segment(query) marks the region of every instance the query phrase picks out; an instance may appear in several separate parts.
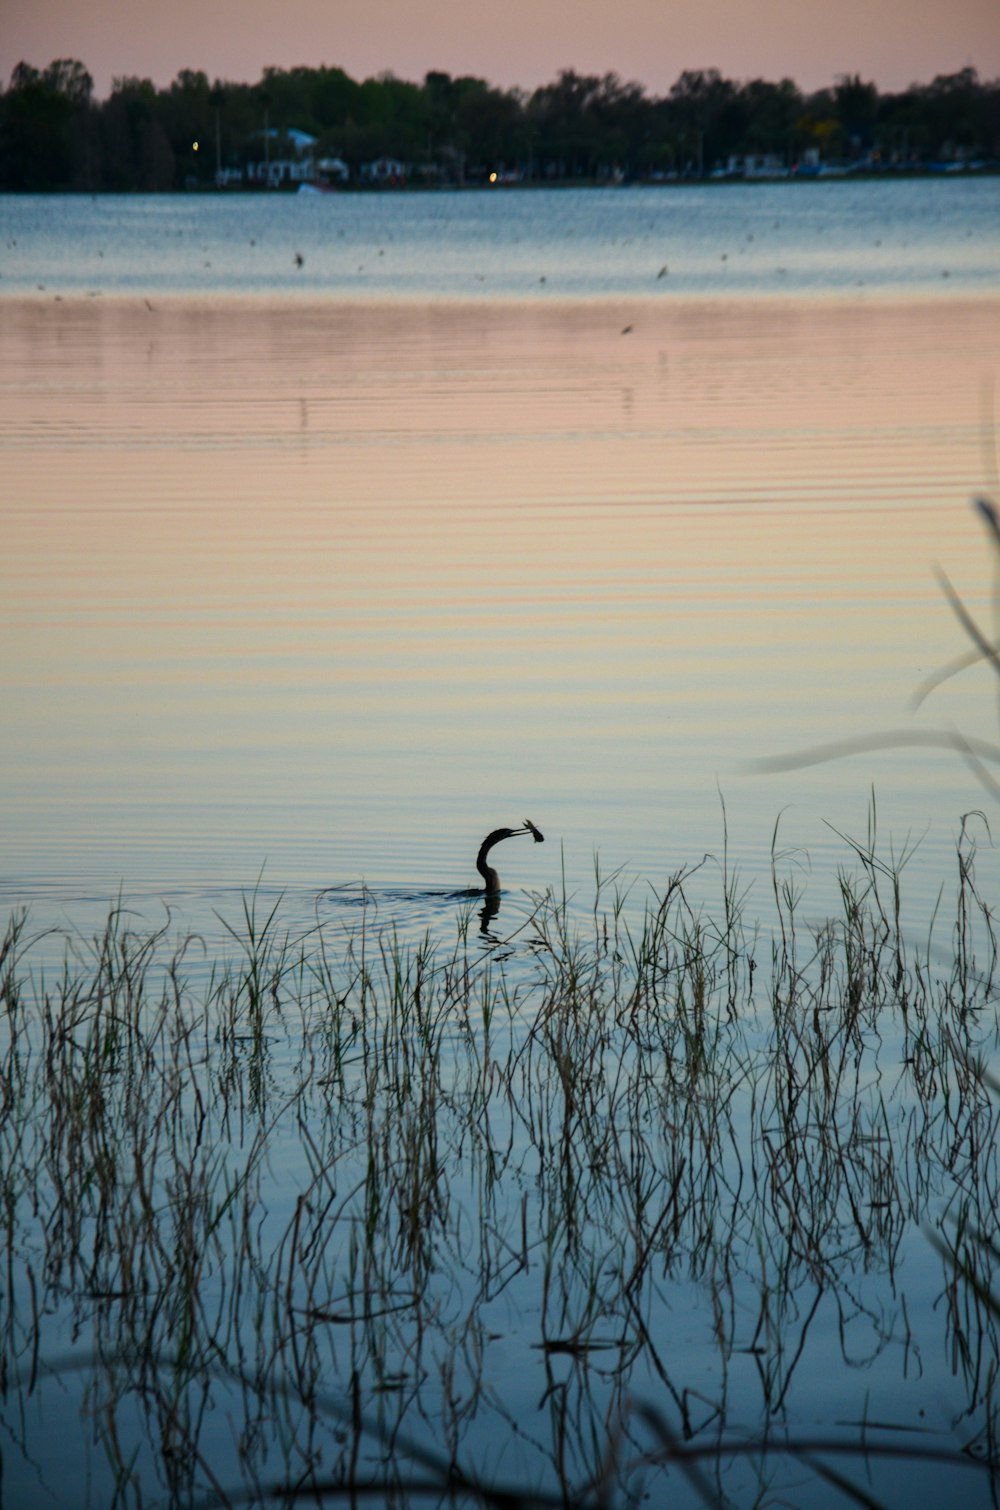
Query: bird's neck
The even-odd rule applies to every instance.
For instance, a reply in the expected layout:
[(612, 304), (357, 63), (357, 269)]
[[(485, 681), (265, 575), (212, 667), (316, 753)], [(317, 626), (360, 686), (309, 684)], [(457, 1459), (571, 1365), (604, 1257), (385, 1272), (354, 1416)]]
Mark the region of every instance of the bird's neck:
[(476, 864), (477, 869), (484, 879), (487, 894), (497, 894), (501, 891), (499, 877), (497, 871), (486, 863), (486, 855), (489, 846), (485, 843), (481, 847), (477, 857)]

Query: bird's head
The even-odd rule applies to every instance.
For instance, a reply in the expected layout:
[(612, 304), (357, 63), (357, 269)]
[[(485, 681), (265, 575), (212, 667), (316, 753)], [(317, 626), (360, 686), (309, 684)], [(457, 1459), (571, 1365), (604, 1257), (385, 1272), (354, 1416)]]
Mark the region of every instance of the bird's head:
[(484, 854), (496, 844), (511, 837), (527, 832), (526, 828), (501, 827), (489, 833), (483, 842), (480, 853)]
[(509, 827), (499, 828), (491, 832), (483, 842), (482, 852), (487, 851), (495, 844), (512, 837), (531, 834), (536, 843), (544, 842), (544, 836), (541, 832), (529, 819), (524, 819), (524, 825), (516, 828)]
[(500, 885), (496, 871), (486, 863), (486, 856), (494, 845), (509, 838), (530, 833), (536, 842), (543, 842), (543, 836), (531, 821), (526, 819), (524, 826), (516, 828), (508, 827), (499, 828), (488, 834), (481, 844), (476, 862), (477, 868), (487, 881), (487, 893), (499, 893)]

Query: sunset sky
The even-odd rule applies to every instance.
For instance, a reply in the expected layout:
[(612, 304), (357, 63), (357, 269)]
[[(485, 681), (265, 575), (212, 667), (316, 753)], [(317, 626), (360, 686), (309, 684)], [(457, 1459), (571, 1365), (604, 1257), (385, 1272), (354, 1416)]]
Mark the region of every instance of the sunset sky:
[(203, 69), (212, 78), (253, 83), (265, 66), (338, 65), (359, 80), (387, 69), (418, 82), (429, 69), (475, 74), (501, 86), (536, 87), (567, 67), (589, 74), (611, 71), (663, 95), (684, 69), (715, 67), (732, 79), (791, 77), (803, 89), (823, 87), (844, 73), (859, 73), (887, 92), (971, 65), (986, 79), (1000, 76), (1000, 5), (997, 0), (724, 0), (508, 0), (496, 7), (472, 0), (295, 0), (285, 5), (266, 0), (75, 0), (0, 0), (0, 77), (5, 85), (19, 60), (42, 67), (58, 56), (77, 58), (92, 72), (98, 97), (106, 96), (116, 75), (138, 75), (164, 87), (183, 68)]

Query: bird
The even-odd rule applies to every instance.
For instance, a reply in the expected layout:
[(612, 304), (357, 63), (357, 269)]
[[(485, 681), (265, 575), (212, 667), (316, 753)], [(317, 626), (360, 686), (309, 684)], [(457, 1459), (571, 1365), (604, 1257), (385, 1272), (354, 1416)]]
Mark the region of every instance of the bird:
[(481, 845), (477, 856), (476, 867), (484, 879), (486, 895), (490, 897), (499, 896), (501, 889), (499, 877), (497, 871), (487, 864), (486, 858), (492, 847), (501, 841), (511, 837), (530, 833), (536, 843), (544, 842), (544, 834), (528, 819), (524, 819), (524, 826), (517, 828), (504, 827), (494, 830), (486, 836)]

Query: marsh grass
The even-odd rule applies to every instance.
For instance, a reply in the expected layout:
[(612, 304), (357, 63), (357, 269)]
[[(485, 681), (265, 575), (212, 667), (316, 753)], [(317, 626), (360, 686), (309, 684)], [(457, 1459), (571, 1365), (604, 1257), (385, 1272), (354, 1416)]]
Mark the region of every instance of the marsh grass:
[[(995, 930), (977, 886), (973, 823), (958, 838), (950, 945), (908, 943), (903, 933), (905, 856), (879, 855), (874, 813), (866, 842), (846, 844), (837, 917), (807, 922), (800, 878), (774, 843), (774, 926), (747, 928), (741, 883), (726, 857), (674, 875), (640, 907), (619, 876), (595, 876), (594, 902), (584, 910), (568, 895), (533, 897), (502, 946), (483, 952), (461, 914), (453, 944), (401, 943), (391, 929), (324, 925), (290, 936), (279, 906), (248, 894), (226, 958), (206, 962), (204, 941), (137, 926), (120, 903), (93, 940), (70, 940), (60, 969), (32, 964), (39, 947), (24, 913), (12, 917), (1, 950), (0, 1169), (4, 1290), (0, 1343), (4, 1502), (121, 1505), (334, 1502), (622, 1505), (646, 1497), (673, 1504), (898, 1503), (906, 1483), (956, 1485), (990, 1503), (998, 1461), (998, 1255)], [(693, 883), (717, 872), (719, 908), (692, 901)]]

